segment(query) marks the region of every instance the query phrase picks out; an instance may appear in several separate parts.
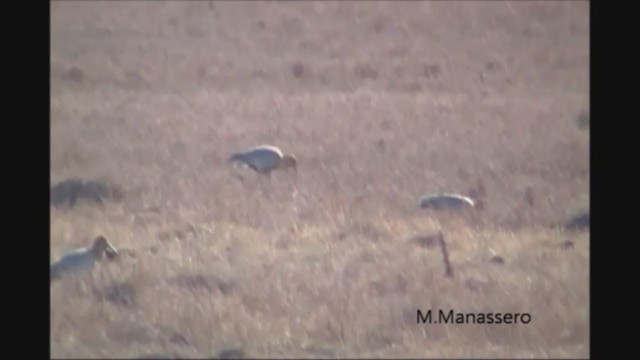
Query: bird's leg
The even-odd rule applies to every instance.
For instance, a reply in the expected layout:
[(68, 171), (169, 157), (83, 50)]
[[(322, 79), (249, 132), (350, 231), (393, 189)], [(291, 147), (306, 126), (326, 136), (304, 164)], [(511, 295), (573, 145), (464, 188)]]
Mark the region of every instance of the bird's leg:
[[(266, 187), (268, 187), (268, 189), (265, 189), (265, 186), (262, 186), (261, 187), (265, 196), (265, 197), (270, 199), (270, 194), (272, 187), (272, 180), (271, 171), (268, 170), (263, 173), (264, 177), (266, 180)], [(264, 181), (263, 184), (264, 185)]]

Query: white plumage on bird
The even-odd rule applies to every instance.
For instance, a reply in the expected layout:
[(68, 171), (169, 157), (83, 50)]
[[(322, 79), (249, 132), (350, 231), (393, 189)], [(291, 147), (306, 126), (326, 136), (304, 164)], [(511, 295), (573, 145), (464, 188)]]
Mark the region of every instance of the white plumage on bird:
[(245, 151), (232, 154), (227, 161), (233, 163), (238, 163), (243, 164), (260, 174), (269, 176), (272, 171), (279, 169), (283, 170), (290, 169), (297, 171), (297, 160), (295, 156), (291, 154), (285, 154), (278, 147), (271, 145), (259, 145), (251, 148)]

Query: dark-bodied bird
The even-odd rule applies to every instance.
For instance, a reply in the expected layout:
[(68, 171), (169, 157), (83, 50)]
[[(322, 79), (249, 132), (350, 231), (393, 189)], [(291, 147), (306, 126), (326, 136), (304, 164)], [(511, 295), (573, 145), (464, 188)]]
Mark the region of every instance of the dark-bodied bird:
[(590, 225), (590, 216), (588, 211), (582, 211), (572, 217), (561, 225), (568, 229), (574, 230), (579, 229), (588, 229)]

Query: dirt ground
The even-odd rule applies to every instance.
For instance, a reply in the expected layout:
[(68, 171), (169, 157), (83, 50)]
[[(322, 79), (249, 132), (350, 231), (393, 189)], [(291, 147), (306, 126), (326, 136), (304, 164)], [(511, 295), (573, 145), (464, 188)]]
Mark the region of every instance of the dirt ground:
[[(589, 3), (576, 1), (514, 2), (381, 2), (248, 2), (51, 2), (51, 183), (75, 177), (116, 183), (127, 190), (124, 199), (97, 204), (82, 201), (72, 208), (51, 206), (51, 260), (103, 233), (122, 252), (119, 258), (103, 261), (92, 273), (68, 277), (51, 284), (51, 353), (53, 357), (215, 357), (223, 350), (240, 349), (247, 357), (484, 357), (589, 357), (589, 231), (566, 231), (551, 225), (589, 208), (589, 129), (578, 125), (589, 113)], [(299, 158), (298, 172), (274, 172), (270, 179), (225, 163), (231, 153), (262, 143), (274, 144)], [(417, 309), (466, 313), (528, 313), (532, 318), (529, 324), (418, 324)], [(484, 206), (456, 215), (418, 208), (420, 196), (437, 192), (480, 194)], [(455, 275), (446, 278), (441, 251), (422, 238), (442, 230)]]

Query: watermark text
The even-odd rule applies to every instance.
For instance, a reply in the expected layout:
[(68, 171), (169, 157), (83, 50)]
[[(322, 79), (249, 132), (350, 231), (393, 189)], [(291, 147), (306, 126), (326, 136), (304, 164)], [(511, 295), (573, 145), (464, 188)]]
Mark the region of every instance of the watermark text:
[(419, 309), (417, 311), (417, 323), (420, 324), (529, 324), (532, 318), (531, 314), (525, 312), (521, 313), (502, 313), (498, 312), (494, 313), (490, 312), (486, 313), (457, 312), (453, 310), (440, 310), (436, 313), (429, 310), (424, 311)]

